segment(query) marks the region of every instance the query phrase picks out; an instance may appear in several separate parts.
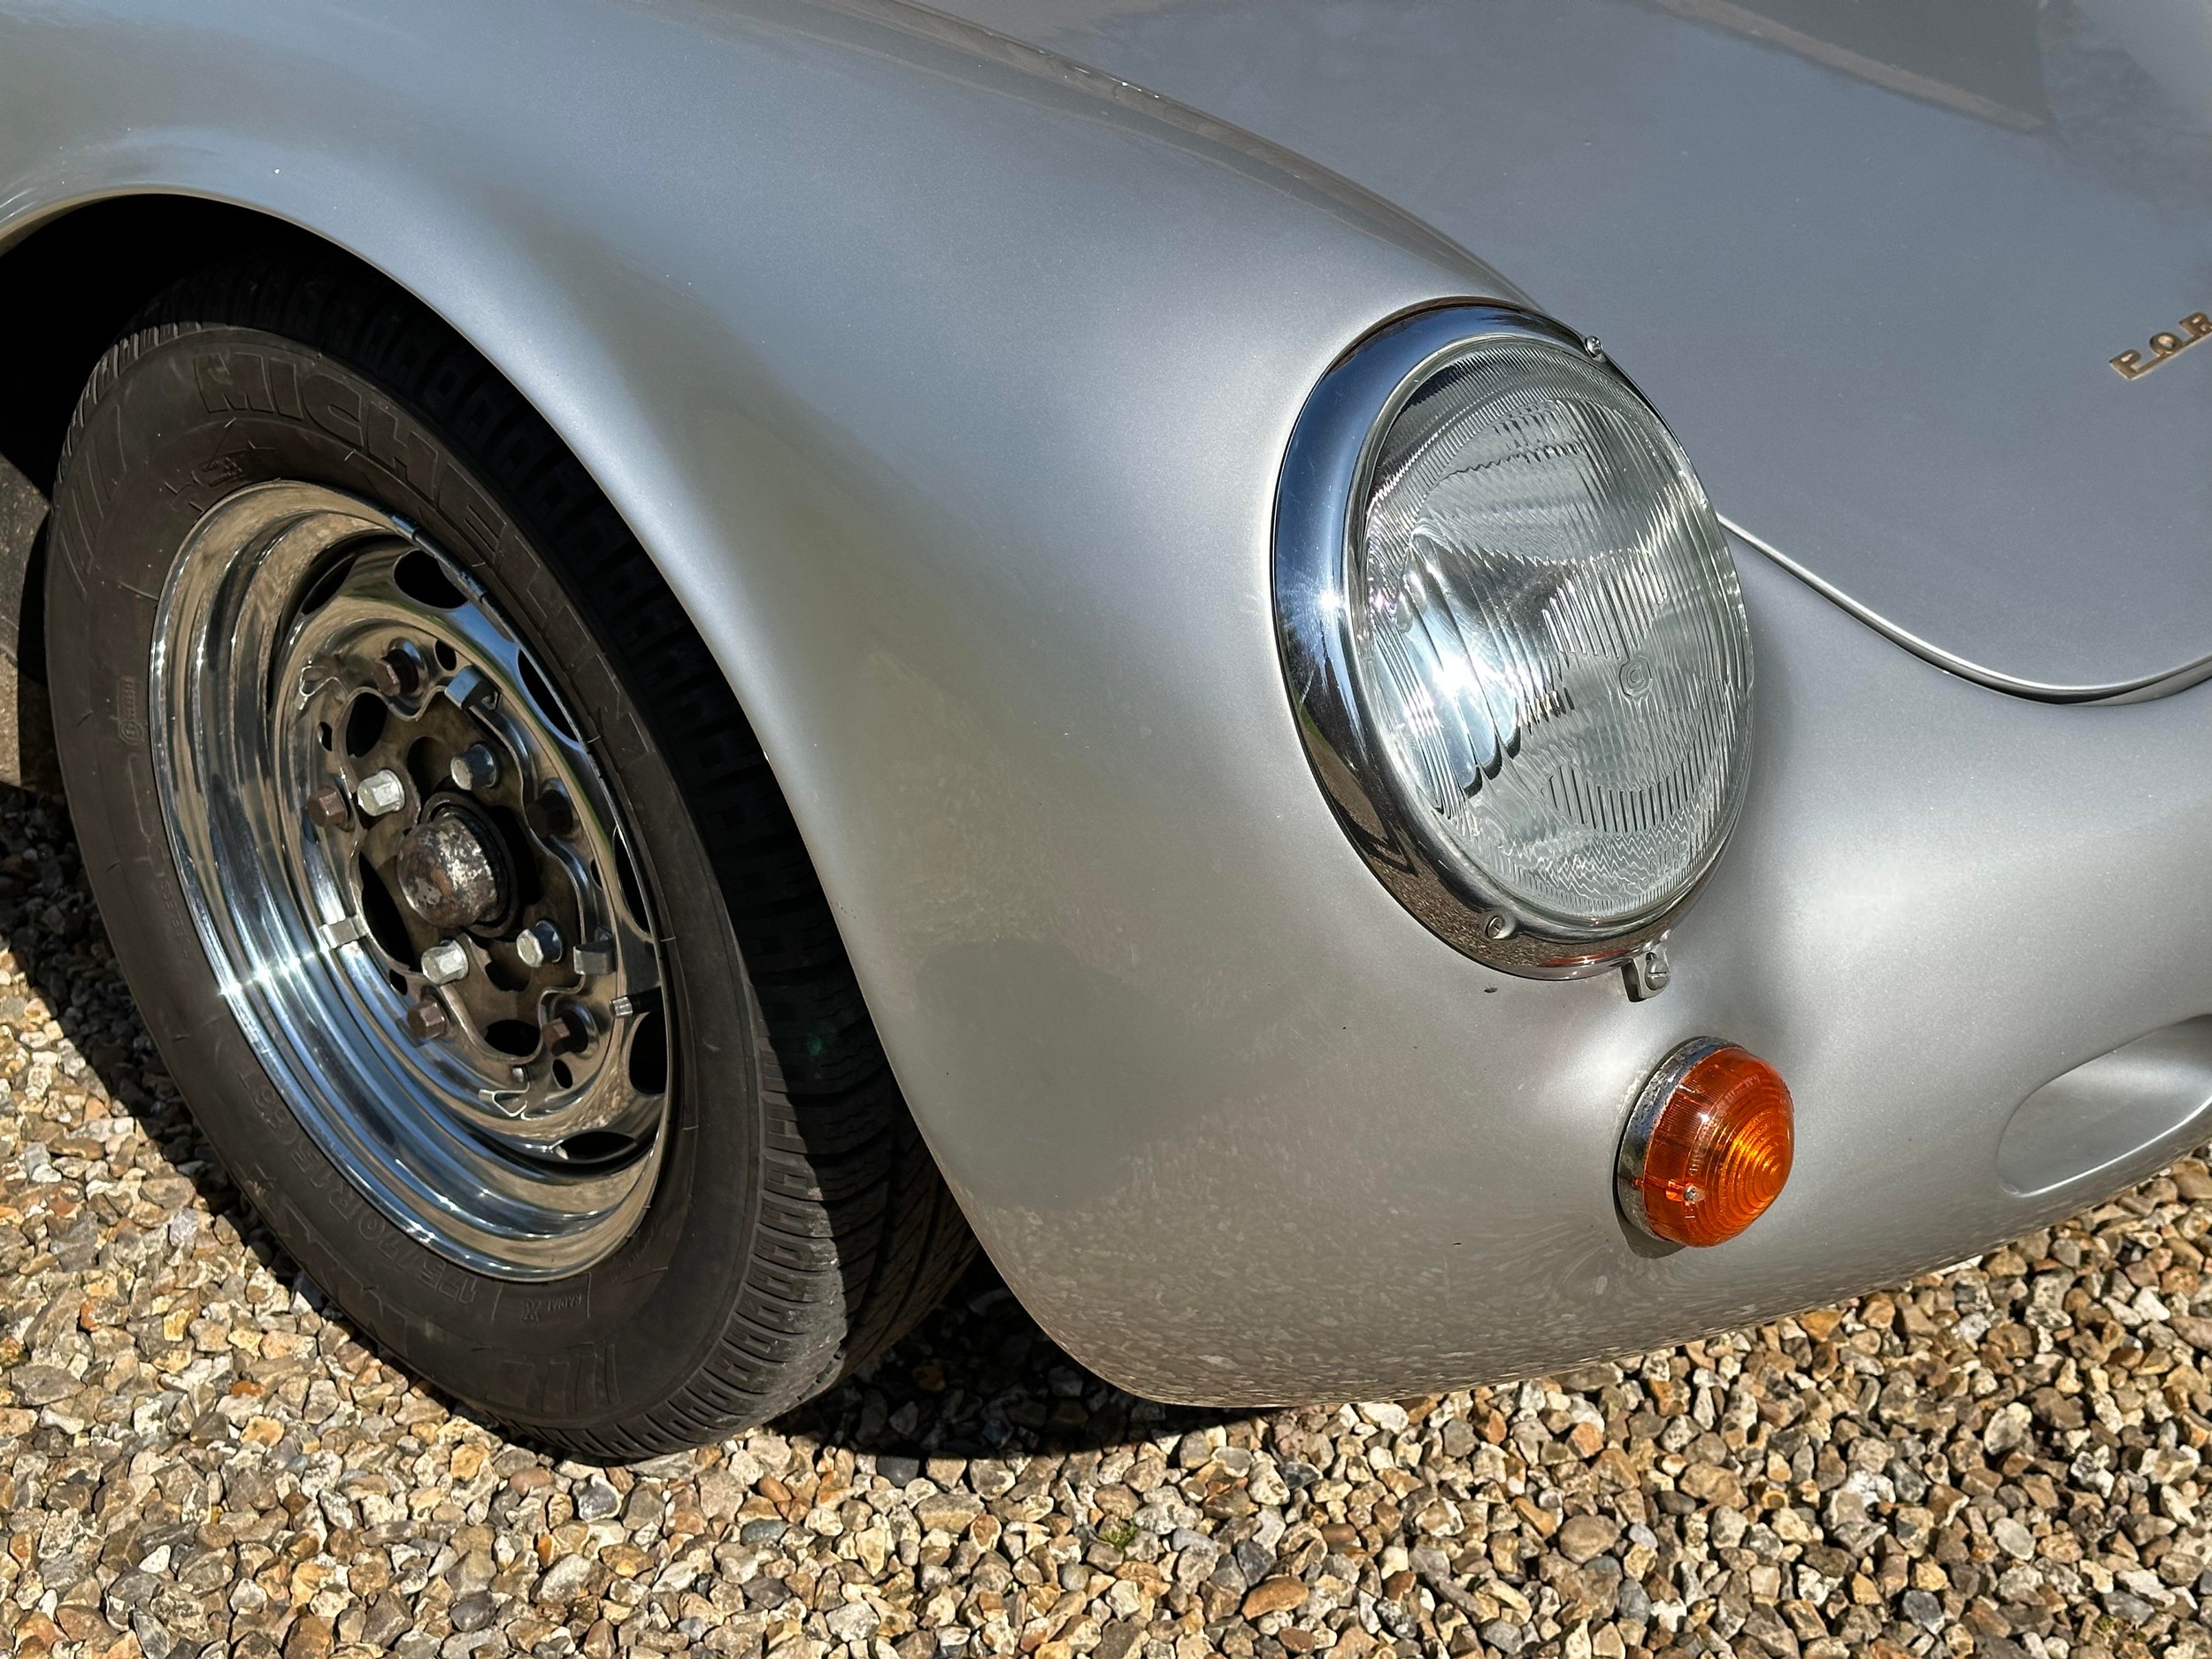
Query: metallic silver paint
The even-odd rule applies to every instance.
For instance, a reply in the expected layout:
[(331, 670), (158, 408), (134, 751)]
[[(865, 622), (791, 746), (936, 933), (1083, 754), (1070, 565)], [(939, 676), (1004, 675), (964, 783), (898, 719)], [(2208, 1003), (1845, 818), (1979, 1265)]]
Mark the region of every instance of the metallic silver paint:
[[(1370, 877), (1316, 790), (1284, 699), (1268, 597), (1273, 486), (1296, 412), (1331, 361), (1384, 319), (1447, 299), (1532, 300), (1492, 270), (1310, 164), (1118, 82), (895, 5), (403, 0), (365, 10), (327, 0), (0, 0), (0, 241), (79, 201), (141, 188), (207, 193), (303, 223), (387, 269), (463, 328), (560, 429), (668, 573), (750, 713), (817, 862), (906, 1094), (988, 1250), (1049, 1332), (1116, 1381), (1187, 1400), (1363, 1396), (1559, 1365), (1891, 1280), (2037, 1224), (2091, 1194), (2011, 1194), (1995, 1160), (2013, 1107), (2047, 1080), (2146, 1033), (2212, 1011), (2211, 696), (2077, 710), (2002, 696), (1909, 656), (1762, 558), (1739, 558), (1760, 657), (1757, 760), (1733, 847), (1674, 934), (1667, 995), (1632, 1003), (1617, 980), (1537, 984), (1489, 972), (1434, 939)], [(1804, 93), (1748, 45), (1589, 0), (1559, 7), (1571, 70), (1672, 139), (1568, 214), (1558, 186), (1602, 184), (1525, 97), (1450, 150), (1375, 177), (1539, 286), (1543, 309), (1602, 334), (1680, 432), (1720, 506), (1784, 543), (1861, 541), (1857, 510), (1828, 526), (1806, 471), (1893, 373), (1826, 318), (1807, 344), (1779, 313), (1855, 197), (1839, 182), (1723, 261), (1710, 236), (1654, 244), (1666, 206), (1707, 200), (1715, 131)], [(1657, 1056), (1703, 1030), (1724, 1031), (1780, 1068), (1797, 1101), (1797, 1174), (1755, 1228), (1717, 1249), (1655, 1254), (1615, 1213), (1611, 1160), (1628, 1105)], [(1153, 65), (1169, 88), (1212, 86), (1215, 114), (1281, 127), (1284, 85), (1306, 97), (1314, 152), (1361, 166), (1354, 138), (1419, 111), (1416, 75), (1381, 117), (1327, 69), (1372, 70), (1371, 29), (1411, 22), (1439, 76), (1484, 67), (1434, 11), (1386, 5), (1328, 14), (1347, 36), (1333, 58), (1281, 7), (1279, 42), (1231, 74), (1243, 12), (1210, 58), (1188, 33)], [(2002, 582), (1947, 565), (1911, 590), (1941, 608), (1989, 601), (1993, 640), (2032, 642), (2067, 588), (2065, 535), (2031, 527)], [(2189, 607), (2088, 613), (2066, 675), (2167, 666)], [(2005, 356), (1934, 299), (1898, 325), (1909, 340), (1959, 342), (1985, 378)], [(1977, 260), (2035, 199), (2021, 181), (1958, 233)], [(1819, 94), (1832, 133), (1892, 93), (1851, 83)], [(2098, 307), (2178, 292), (2143, 255)], [(1863, 492), (1878, 458), (1921, 498), (1919, 465), (1876, 445), (1845, 470)], [(1701, 275), (1750, 309), (1720, 352)], [(2172, 1149), (2161, 1141), (2095, 1178), (2116, 1187)], [(2078, 274), (2106, 256), (2075, 247), (2086, 215), (2054, 242)], [(1979, 433), (1985, 406), (1962, 393), (1936, 410)], [(1655, 50), (1685, 80), (1629, 73), (1632, 52)], [(1553, 39), (1523, 8), (1500, 47)], [(2062, 372), (2021, 368), (1989, 407)], [(1917, 544), (1934, 569), (1954, 513)], [(1755, 142), (1774, 168), (1821, 158)], [(2189, 387), (2193, 357), (2145, 381)]]
[(2192, 687), (2212, 676), (2212, 655), (2178, 664), (2171, 670), (2143, 679), (2088, 686), (2066, 686), (2022, 680), (1960, 657), (1872, 610), (1818, 573), (1724, 517), (1720, 521), (1735, 540), (1757, 551), (1872, 627), (1930, 662), (1963, 678), (2012, 695), (2057, 703), (2122, 703), (2148, 700)]
[(1488, 258), (1561, 318), (1601, 336), (1669, 419), (1722, 512), (1894, 631), (2006, 687), (2062, 700), (2184, 684), (2212, 666), (2212, 478), (2202, 449), (2212, 419), (2212, 353), (2195, 353), (2130, 383), (2108, 362), (2212, 303), (2212, 34), (2196, 0), (937, 0), (941, 5), (1246, 126), (1387, 196)]
[(2149, 1033), (2058, 1077), (2027, 1096), (2008, 1123), (1998, 1148), (1999, 1171), (2008, 1190), (2038, 1196), (2063, 1187), (2080, 1191), (2111, 1165), (2153, 1144), (2170, 1145), (2179, 1136), (2199, 1137), (2205, 1115), (2212, 1110), (2212, 1018), (2200, 1017)]

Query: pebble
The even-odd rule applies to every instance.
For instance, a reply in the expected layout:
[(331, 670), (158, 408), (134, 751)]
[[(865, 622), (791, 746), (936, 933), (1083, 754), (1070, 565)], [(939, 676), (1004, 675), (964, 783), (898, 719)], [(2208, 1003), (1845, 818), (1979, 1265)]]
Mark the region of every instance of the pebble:
[(1578, 1567), (1613, 1548), (1620, 1534), (1619, 1525), (1609, 1516), (1594, 1513), (1571, 1516), (1561, 1524), (1555, 1540), (1559, 1552)]
[(0, 1644), (27, 1659), (581, 1659), (692, 1653), (749, 1659), (1395, 1659), (1427, 1655), (1786, 1655), (1789, 1659), (2212, 1659), (2212, 1286), (2205, 1282), (2212, 1170), (2191, 1157), (2116, 1200), (1975, 1260), (1843, 1304), (1555, 1378), (1399, 1400), (1240, 1415), (1166, 1408), (1119, 1393), (1068, 1360), (982, 1265), (894, 1353), (788, 1418), (702, 1451), (612, 1469), (560, 1461), (491, 1433), (377, 1356), (273, 1244), (196, 1136), (116, 973), (58, 808), (0, 791)]

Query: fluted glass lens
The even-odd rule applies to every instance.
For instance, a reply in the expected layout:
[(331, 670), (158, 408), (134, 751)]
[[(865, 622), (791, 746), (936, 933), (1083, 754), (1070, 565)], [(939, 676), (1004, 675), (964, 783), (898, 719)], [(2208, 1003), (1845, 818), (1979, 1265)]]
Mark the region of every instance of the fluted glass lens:
[(1550, 923), (1594, 930), (1630, 926), (1662, 909), (1695, 881), (1732, 824), (1744, 780), (1752, 674), (1749, 637), (1734, 567), (1715, 515), (1686, 459), (1659, 421), (1604, 365), (1564, 347), (1518, 341), (1477, 342), (1430, 374), (1397, 415), (1380, 443), (1350, 573), (1361, 698), (1381, 736), (1399, 793), (1446, 864), (1462, 859), (1482, 886)]

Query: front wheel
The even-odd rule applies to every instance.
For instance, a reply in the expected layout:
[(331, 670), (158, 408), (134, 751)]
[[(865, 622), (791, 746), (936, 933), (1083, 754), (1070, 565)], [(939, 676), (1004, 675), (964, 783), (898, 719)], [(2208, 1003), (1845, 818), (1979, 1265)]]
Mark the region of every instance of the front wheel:
[(273, 1233), (360, 1325), (429, 1379), (490, 1415), (580, 1452), (620, 1458), (694, 1444), (790, 1407), (893, 1341), (960, 1270), (972, 1245), (898, 1096), (795, 828), (723, 678), (641, 549), (541, 420), (442, 323), (376, 276), (272, 251), (200, 274), (173, 290), (100, 364), (79, 408), (58, 488), (48, 610), (52, 687), (72, 811), (117, 955), (188, 1102)]

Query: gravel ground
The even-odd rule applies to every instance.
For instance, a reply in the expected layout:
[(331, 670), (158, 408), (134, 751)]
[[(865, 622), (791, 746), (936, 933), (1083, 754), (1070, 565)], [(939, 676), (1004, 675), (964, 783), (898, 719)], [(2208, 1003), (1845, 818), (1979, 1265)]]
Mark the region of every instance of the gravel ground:
[(1390, 1402), (1243, 1417), (1169, 1409), (1119, 1394), (1060, 1355), (984, 1268), (885, 1363), (789, 1420), (712, 1449), (620, 1469), (562, 1463), (501, 1440), (378, 1360), (242, 1210), (163, 1076), (101, 937), (59, 809), (0, 796), (0, 1631), (22, 1655), (608, 1655), (622, 1650), (904, 1659), (940, 1653), (1155, 1659), (1306, 1654), (1740, 1654), (2212, 1655), (2198, 1599), (2212, 1593), (2202, 1453), (2212, 1434), (2212, 1317), (2196, 1318), (2212, 1177), (2193, 1159), (2110, 1205), (1980, 1260), (1841, 1307), (1553, 1380)]

